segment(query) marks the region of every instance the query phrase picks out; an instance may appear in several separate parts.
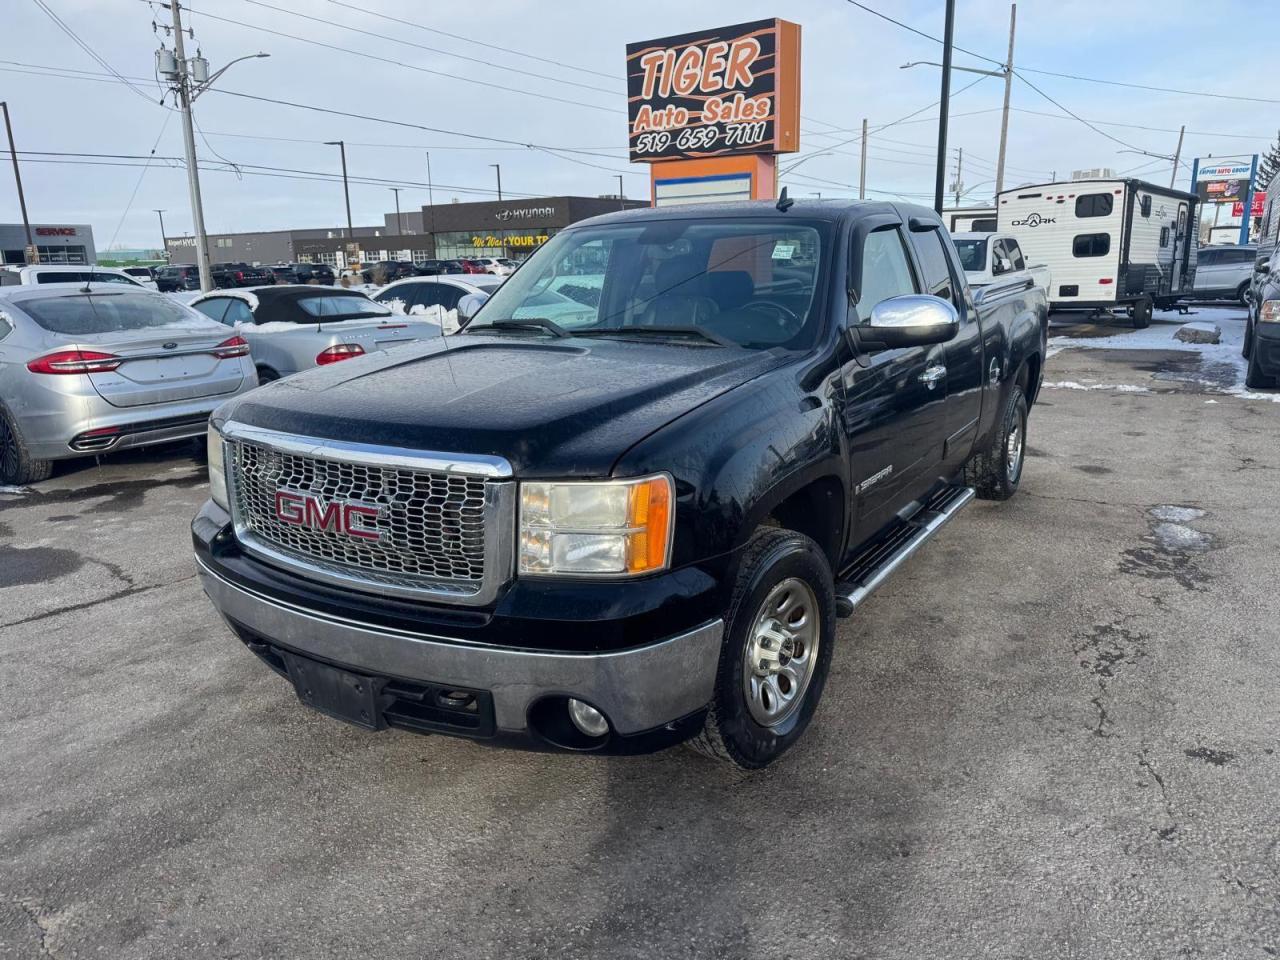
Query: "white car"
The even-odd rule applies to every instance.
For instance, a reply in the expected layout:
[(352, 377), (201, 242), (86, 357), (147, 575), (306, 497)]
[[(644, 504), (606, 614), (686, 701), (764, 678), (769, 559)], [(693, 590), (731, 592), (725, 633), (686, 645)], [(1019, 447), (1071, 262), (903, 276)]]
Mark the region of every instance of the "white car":
[[(145, 285), (122, 270), (91, 265), (53, 265), (37, 264), (28, 266), (0, 268), (0, 286), (15, 285), (34, 285), (55, 284), (116, 283), (140, 287)], [(148, 289), (156, 289), (153, 281)]]
[(1048, 291), (1051, 283), (1051, 271), (1047, 265), (1026, 263), (1017, 239), (1007, 234), (991, 232), (960, 232), (951, 235), (970, 286), (976, 289), (992, 284), (999, 278), (1002, 282), (1009, 279), (1029, 277), (1036, 286)]
[(127, 267), (121, 268), (122, 272), (133, 278), (136, 282), (149, 289), (154, 290), (158, 290), (158, 288), (152, 268), (144, 266), (139, 266), (135, 267)]
[(480, 264), (487, 273), (496, 276), (505, 277), (514, 273), (518, 264), (505, 258), (479, 257), (481, 258), (469, 258), (475, 263)]
[(505, 277), (485, 274), (446, 274), (402, 279), (389, 284), (373, 295), (373, 299), (407, 315), (440, 313), (443, 332), (449, 334), (456, 332), (460, 326), (457, 312), (460, 301), (471, 294), (480, 294), (487, 298), (504, 282)]

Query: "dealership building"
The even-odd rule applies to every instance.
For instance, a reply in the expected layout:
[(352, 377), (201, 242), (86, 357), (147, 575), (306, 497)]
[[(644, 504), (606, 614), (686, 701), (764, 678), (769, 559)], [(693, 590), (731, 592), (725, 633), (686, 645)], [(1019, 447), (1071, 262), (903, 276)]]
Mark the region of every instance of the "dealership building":
[[(83, 224), (31, 223), (31, 239), (39, 254), (40, 262), (56, 264), (96, 263), (97, 255), (91, 226)], [(0, 264), (20, 266), (26, 264), (25, 251), (27, 244), (26, 227), (19, 224), (0, 224)]]
[[(453, 259), (475, 257), (523, 258), (560, 230), (576, 222), (605, 213), (648, 206), (648, 201), (605, 197), (563, 197), (439, 204), (384, 215), (383, 225), (355, 227), (350, 237), (341, 227), (208, 235), (210, 262), (274, 263), (279, 262), (323, 262), (339, 268), (355, 261)], [(196, 259), (194, 237), (168, 237), (165, 243), (172, 263), (193, 263)]]

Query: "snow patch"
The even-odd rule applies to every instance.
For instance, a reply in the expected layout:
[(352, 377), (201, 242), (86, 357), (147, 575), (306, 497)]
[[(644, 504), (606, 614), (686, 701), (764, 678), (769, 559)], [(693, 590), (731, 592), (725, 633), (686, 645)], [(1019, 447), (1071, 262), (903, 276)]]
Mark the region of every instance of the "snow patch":
[(1161, 522), (1153, 527), (1152, 533), (1159, 546), (1166, 551), (1175, 552), (1203, 552), (1209, 549), (1212, 539), (1206, 534), (1179, 523)]
[(18, 486), (0, 485), (0, 495), (23, 495), (29, 493), (30, 489), (26, 487)]
[(1123, 393), (1149, 394), (1153, 391), (1141, 386), (1126, 384), (1084, 384), (1074, 381), (1060, 381), (1054, 382), (1046, 381), (1041, 385), (1045, 388), (1089, 391), (1108, 390)]
[(1173, 505), (1160, 505), (1152, 508), (1147, 512), (1158, 520), (1173, 523), (1184, 523), (1204, 517), (1206, 511), (1196, 508)]

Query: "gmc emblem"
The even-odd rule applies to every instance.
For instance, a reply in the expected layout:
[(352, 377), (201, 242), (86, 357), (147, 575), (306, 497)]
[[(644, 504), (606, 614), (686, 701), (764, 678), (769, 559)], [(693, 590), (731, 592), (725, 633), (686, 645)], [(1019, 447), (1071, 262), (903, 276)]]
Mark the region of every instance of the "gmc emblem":
[(379, 507), (352, 501), (326, 500), (313, 494), (285, 489), (276, 490), (274, 508), (276, 518), (283, 523), (312, 529), (323, 532), (340, 533), (354, 538), (376, 542), (381, 540), (383, 534), (373, 525), (382, 512)]

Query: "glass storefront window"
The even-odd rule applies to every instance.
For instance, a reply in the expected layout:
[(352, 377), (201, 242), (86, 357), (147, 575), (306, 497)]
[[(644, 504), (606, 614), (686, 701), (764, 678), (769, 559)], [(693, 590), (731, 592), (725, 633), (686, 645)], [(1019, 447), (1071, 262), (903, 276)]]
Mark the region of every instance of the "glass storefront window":
[(531, 226), (508, 230), (443, 232), (436, 235), (436, 259), (446, 259), (489, 257), (523, 259), (556, 234), (556, 229)]

